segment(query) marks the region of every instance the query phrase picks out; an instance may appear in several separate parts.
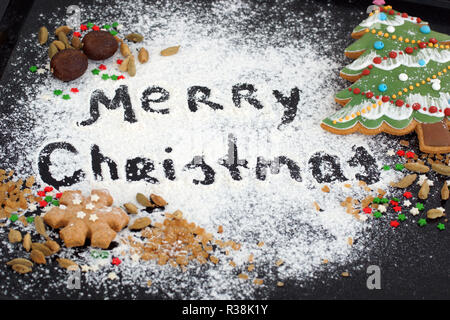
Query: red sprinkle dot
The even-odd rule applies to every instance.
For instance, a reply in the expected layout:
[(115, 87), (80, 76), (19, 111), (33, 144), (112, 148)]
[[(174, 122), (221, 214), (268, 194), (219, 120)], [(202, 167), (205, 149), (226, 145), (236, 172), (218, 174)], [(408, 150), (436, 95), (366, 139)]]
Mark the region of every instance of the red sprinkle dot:
[(366, 95), (367, 98), (371, 99), (374, 95), (372, 92), (367, 92)]
[(388, 102), (390, 99), (390, 97), (388, 96), (383, 96), (382, 98), (382, 102)]
[(418, 23), (422, 22), (421, 18), (418, 18), (416, 19), (417, 23)]
[(391, 10), (387, 13), (390, 15), (394, 15), (395, 13), (395, 11), (393, 10)]
[(410, 151), (406, 153), (406, 157), (409, 158), (414, 158), (415, 154), (414, 152)]
[(82, 31), (86, 31), (88, 29), (86, 25), (82, 24), (80, 26), (80, 30)]
[(419, 45), (420, 49), (421, 47), (422, 49), (427, 47), (427, 46), (426, 42), (420, 42)]
[(98, 67), (100, 70), (106, 70), (106, 66), (102, 64)]
[(365, 69), (361, 72), (363, 73), (361, 74), (365, 76), (370, 74), (370, 70), (369, 69)]
[(435, 38), (430, 38), (429, 41), (430, 42), (433, 44), (436, 44), (437, 43), (437, 39)]
[(412, 54), (413, 52), (413, 48), (411, 47), (407, 47), (405, 50), (406, 53), (408, 54)]
[(121, 59), (117, 59), (116, 63), (117, 61), (117, 64), (121, 65), (119, 64), (122, 64), (123, 60)]
[(373, 60), (374, 63), (376, 64), (380, 64), (382, 61), (381, 57), (375, 57)]
[(112, 264), (117, 266), (121, 264), (121, 260), (119, 258), (115, 257), (111, 260), (113, 261), (111, 262)]
[(364, 213), (368, 214), (372, 213), (372, 209), (369, 207), (367, 207), (363, 209)]
[(45, 192), (49, 192), (53, 191), (53, 187), (49, 186), (46, 186), (44, 189)]
[(81, 33), (79, 32), (73, 32), (73, 36), (80, 37), (81, 37)]
[(400, 212), (401, 211), (401, 207), (399, 206), (394, 206), (393, 208), (395, 212)]
[(55, 198), (60, 199), (62, 197), (62, 193), (57, 193), (55, 196)]
[(392, 200), (391, 199), (390, 204), (394, 206), (398, 206), (398, 202)]
[(371, 69), (373, 68), (373, 65), (369, 65), (368, 68)]
[(404, 18), (407, 18), (408, 16), (408, 14), (406, 13), (402, 13), (402, 15), (400, 15)]
[(432, 113), (436, 113), (438, 110), (439, 109), (435, 106), (430, 106), (429, 108), (429, 112)]
[(92, 28), (92, 30), (97, 31), (101, 30), (100, 29), (99, 26), (94, 25)]
[(41, 207), (45, 207), (49, 204), (44, 200), (43, 200), (39, 202), (39, 206)]
[(356, 89), (353, 89), (353, 93), (356, 94), (358, 94), (362, 91), (358, 88), (354, 88)]
[(39, 197), (45, 197), (46, 196), (46, 192), (44, 191), (38, 191), (37, 194)]
[(76, 88), (71, 88), (70, 91), (74, 93), (78, 93), (80, 91)]
[(397, 153), (398, 156), (404, 156), (405, 155), (405, 151), (401, 150), (398, 150)]
[(416, 111), (420, 109), (421, 107), (422, 106), (418, 103), (414, 103), (412, 106), (413, 110), (417, 110)]

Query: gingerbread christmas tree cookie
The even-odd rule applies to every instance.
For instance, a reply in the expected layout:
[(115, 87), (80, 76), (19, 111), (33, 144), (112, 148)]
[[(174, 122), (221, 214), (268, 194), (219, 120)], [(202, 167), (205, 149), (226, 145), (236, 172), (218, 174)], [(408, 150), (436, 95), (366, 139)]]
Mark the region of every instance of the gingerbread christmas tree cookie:
[(83, 246), (87, 237), (91, 240), (91, 246), (106, 249), (119, 231), (126, 227), (129, 221), (128, 215), (121, 209), (117, 207), (112, 207), (113, 199), (107, 190), (92, 190), (90, 197), (84, 197), (80, 191), (65, 191), (62, 195), (60, 201), (60, 206), (52, 208), (44, 217), (44, 222), (53, 228), (61, 228), (60, 233), (61, 238), (67, 247)]
[[(370, 134), (385, 132), (396, 135), (404, 135), (416, 129), (422, 151), (432, 153), (450, 152), (450, 134), (446, 123), (450, 118), (450, 36), (432, 31), (428, 24), (420, 19), (394, 10), (389, 6), (379, 6), (353, 31), (352, 37), (359, 39), (345, 50), (345, 55), (355, 60), (341, 71), (341, 76), (355, 83), (336, 95), (336, 101), (345, 107), (323, 120), (321, 125), (324, 129), (337, 134), (349, 134), (355, 132)], [(432, 137), (440, 137), (439, 142)]]

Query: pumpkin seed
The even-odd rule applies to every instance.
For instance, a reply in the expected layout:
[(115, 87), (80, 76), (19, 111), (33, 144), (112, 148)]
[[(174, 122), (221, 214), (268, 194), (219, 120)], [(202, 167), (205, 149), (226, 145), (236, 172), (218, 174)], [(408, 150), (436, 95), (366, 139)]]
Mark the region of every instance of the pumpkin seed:
[(30, 233), (28, 233), (24, 236), (22, 244), (25, 250), (28, 252), (30, 251), (32, 242), (31, 240), (31, 236)]
[(33, 249), (30, 254), (30, 257), (32, 261), (38, 264), (46, 264), (45, 255), (39, 250), (37, 250)]
[(53, 254), (53, 253), (47, 246), (42, 243), (32, 243), (31, 247), (33, 251), (34, 250), (38, 250), (42, 252), (45, 256), (49, 256)]
[(151, 201), (158, 207), (163, 207), (167, 205), (168, 203), (160, 196), (153, 194), (151, 194), (150, 197)]
[(122, 42), (120, 46), (120, 50), (121, 54), (125, 57), (129, 57), (127, 56), (131, 55), (131, 52), (128, 45), (127, 44)]
[(172, 46), (174, 47), (170, 47), (165, 49), (160, 52), (161, 55), (164, 56), (170, 56), (176, 54), (179, 50), (180, 46)]
[(149, 54), (147, 50), (145, 48), (141, 48), (138, 54), (138, 59), (140, 63), (144, 63), (148, 62), (149, 58)]
[(126, 39), (135, 43), (142, 42), (144, 38), (143, 36), (137, 33), (132, 33), (125, 36)]
[(8, 238), (10, 243), (14, 243), (21, 242), (22, 240), (22, 236), (19, 230), (10, 229), (10, 231), (8, 235)]
[(17, 272), (21, 274), (23, 274), (31, 272), (32, 270), (31, 268), (21, 264), (14, 264), (13, 266), (12, 264), (12, 269)]
[(53, 44), (50, 44), (49, 48), (48, 53), (49, 58), (52, 59), (53, 56), (57, 53), (58, 53), (58, 49), (55, 44), (51, 43)]
[(136, 198), (137, 202), (143, 206), (146, 207), (153, 207), (153, 205), (150, 201), (145, 195), (141, 193), (137, 193)]
[(138, 207), (131, 203), (127, 203), (125, 204), (124, 205), (124, 206), (126, 210), (129, 214), (137, 214), (138, 212)]
[(39, 29), (38, 36), (39, 44), (41, 45), (45, 44), (48, 40), (48, 29), (44, 26)]
[(445, 215), (444, 214), (443, 210), (437, 209), (429, 209), (427, 213), (427, 218), (432, 219), (436, 219), (441, 217)]
[(128, 73), (131, 77), (135, 76), (136, 72), (136, 70), (135, 59), (133, 55), (130, 55), (129, 58), (130, 58), (128, 62), (128, 67), (127, 69)]
[(70, 269), (72, 270), (77, 269), (79, 268), (78, 264), (73, 261), (69, 259), (62, 258), (58, 258), (57, 261), (60, 267), (67, 269), (71, 268)]
[(16, 258), (11, 260), (6, 263), (8, 266), (12, 266), (16, 264), (20, 264), (28, 267), (32, 267), (33, 265), (33, 264), (30, 260), (23, 258)]
[(63, 32), (66, 35), (71, 31), (73, 30), (68, 26), (66, 24), (65, 26), (61, 26), (56, 29), (55, 31), (55, 35), (58, 35), (59, 32)]
[(151, 224), (151, 219), (147, 217), (143, 217), (135, 220), (131, 226), (129, 226), (129, 229), (132, 230), (139, 230), (143, 229)]

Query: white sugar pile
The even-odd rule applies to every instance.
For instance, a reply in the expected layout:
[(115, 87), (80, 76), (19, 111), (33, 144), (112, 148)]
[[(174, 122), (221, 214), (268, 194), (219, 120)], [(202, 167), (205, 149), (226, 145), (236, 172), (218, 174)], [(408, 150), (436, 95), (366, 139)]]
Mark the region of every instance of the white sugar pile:
[[(333, 50), (326, 41), (317, 46), (318, 30), (306, 30), (298, 40), (291, 36), (302, 27), (302, 19), (317, 19), (325, 30), (333, 28), (328, 21), (332, 8), (325, 9), (311, 17), (297, 16), (279, 4), (277, 12), (267, 11), (266, 5), (255, 7), (238, 2), (220, 1), (210, 5), (178, 2), (161, 3), (146, 5), (137, 1), (131, 6), (125, 1), (109, 1), (96, 6), (82, 8), (82, 20), (101, 25), (118, 21), (122, 26), (119, 36), (136, 31), (144, 35), (144, 43), (130, 45), (134, 51), (144, 45), (150, 53), (150, 60), (145, 66), (138, 63), (136, 76), (132, 78), (125, 74), (126, 80), (103, 80), (89, 71), (100, 66), (99, 62), (90, 61), (88, 71), (81, 79), (65, 84), (48, 75), (37, 75), (42, 81), (31, 89), (24, 101), (18, 101), (10, 120), (25, 113), (31, 118), (39, 119), (46, 118), (17, 141), (18, 172), (38, 174), (37, 159), (42, 148), (50, 142), (63, 141), (71, 143), (78, 151), (78, 156), (61, 150), (52, 155), (51, 174), (58, 180), (81, 168), (86, 174), (86, 179), (73, 187), (87, 192), (92, 188), (106, 188), (112, 193), (117, 206), (134, 200), (136, 192), (160, 194), (169, 202), (168, 211), (181, 210), (188, 219), (214, 233), (221, 224), (224, 228), (224, 239), (234, 240), (242, 245), (242, 249), (227, 256), (222, 253), (216, 253), (221, 260), (218, 265), (201, 266), (194, 264), (184, 273), (169, 266), (159, 267), (153, 262), (137, 262), (120, 253), (128, 248), (122, 245), (112, 251), (124, 261), (117, 267), (108, 264), (82, 278), (94, 288), (103, 281), (108, 281), (96, 291), (82, 290), (84, 297), (102, 295), (112, 298), (124, 294), (135, 297), (139, 294), (120, 290), (124, 286), (139, 288), (149, 294), (180, 298), (252, 298), (263, 288), (265, 295), (276, 289), (276, 281), (305, 281), (326, 272), (338, 277), (343, 270), (338, 266), (347, 265), (364, 254), (364, 229), (370, 227), (370, 222), (361, 222), (345, 212), (339, 203), (349, 195), (362, 198), (368, 195), (361, 188), (347, 189), (340, 183), (331, 183), (331, 193), (320, 192), (322, 185), (314, 179), (308, 160), (318, 151), (338, 156), (348, 183), (356, 185), (355, 174), (361, 171), (360, 167), (350, 167), (347, 162), (354, 154), (353, 146), (362, 146), (372, 153), (368, 141), (373, 138), (356, 135), (341, 137), (323, 131), (319, 125), (321, 120), (336, 108), (332, 96), (340, 89), (336, 84), (340, 65), (326, 55)], [(101, 89), (111, 99), (119, 85), (127, 85), (137, 123), (124, 122), (123, 108), (112, 111), (100, 104), (100, 118), (92, 125), (83, 127), (76, 124), (89, 118), (89, 101), (94, 90)], [(265, 182), (256, 178), (256, 161), (259, 156), (267, 160), (286, 155), (300, 166), (301, 182), (292, 179), (285, 165), (278, 174), (268, 173)], [(160, 183), (127, 182), (125, 172), (126, 159), (145, 156), (154, 162), (155, 170), (150, 173)], [(103, 165), (104, 181), (95, 181), (91, 167), (90, 148), (94, 144), (98, 145), (102, 153), (117, 163), (119, 180), (111, 180), (107, 168)], [(227, 155), (229, 134), (236, 136), (239, 158), (248, 160), (248, 168), (239, 167), (243, 180), (234, 181), (225, 167), (219, 164), (219, 160)], [(169, 109), (169, 114), (150, 113), (141, 108), (142, 91), (153, 85), (161, 86), (171, 94), (169, 100), (154, 107)], [(198, 85), (211, 88), (211, 100), (224, 106), (223, 110), (214, 110), (203, 104), (197, 112), (190, 112), (187, 102), (187, 88)], [(301, 89), (297, 115), (291, 123), (279, 127), (284, 110), (271, 91), (278, 90), (288, 96), (293, 87)], [(238, 83), (254, 84), (263, 107), (260, 111), (244, 101), (240, 110), (233, 105), (231, 87)], [(215, 170), (215, 181), (210, 185), (193, 184), (192, 180), (204, 178), (200, 171), (183, 169), (196, 156), (200, 156)], [(88, 254), (69, 249), (63, 255), (84, 264), (99, 264)], [(63, 272), (51, 282), (49, 290), (66, 294), (65, 276)], [(165, 179), (162, 163), (163, 159), (173, 159), (176, 180)], [(103, 73), (120, 75), (116, 60), (122, 56), (117, 54), (103, 63), (108, 67)], [(173, 45), (181, 45), (179, 53), (170, 57), (161, 57), (158, 51)], [(52, 94), (57, 88), (71, 94), (71, 99), (66, 101)], [(62, 10), (49, 20), (56, 25), (64, 23)], [(247, 258), (254, 253), (255, 271), (247, 272)], [(262, 17), (276, 14), (284, 18), (258, 22)], [(252, 281), (255, 277), (265, 279), (262, 287), (255, 286)], [(104, 280), (111, 271), (117, 272), (118, 280)], [(249, 274), (250, 280), (240, 280), (237, 276), (241, 271)], [(348, 245), (348, 237), (361, 240), (352, 247)], [(32, 277), (51, 278), (40, 271)], [(228, 263), (232, 258), (239, 265), (233, 269)], [(285, 261), (281, 268), (274, 267), (278, 259)], [(329, 260), (334, 267), (323, 266), (323, 259)], [(68, 92), (74, 86), (81, 92), (74, 94)], [(323, 211), (315, 211), (314, 202), (318, 203)], [(388, 173), (383, 173), (382, 180), (389, 181)], [(36, 46), (33, 39), (25, 42), (30, 46)], [(42, 24), (48, 23), (48, 17), (42, 17)], [(154, 284), (146, 289), (148, 279)], [(169, 146), (173, 152), (164, 152)], [(260, 240), (265, 246), (258, 247)]]

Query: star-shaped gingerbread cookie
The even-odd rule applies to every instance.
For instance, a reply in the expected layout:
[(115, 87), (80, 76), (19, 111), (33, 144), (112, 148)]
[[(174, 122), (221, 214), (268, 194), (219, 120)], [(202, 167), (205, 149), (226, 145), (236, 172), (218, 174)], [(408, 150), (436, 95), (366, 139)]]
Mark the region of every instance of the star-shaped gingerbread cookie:
[(62, 194), (59, 207), (55, 207), (45, 214), (44, 219), (45, 223), (54, 228), (61, 228), (60, 233), (61, 238), (67, 247), (84, 246), (86, 238), (90, 238), (92, 247), (108, 248), (118, 232), (128, 225), (129, 217), (123, 210), (118, 207), (112, 207), (113, 199), (107, 190), (92, 190), (90, 197), (84, 197), (80, 191), (66, 191)]

